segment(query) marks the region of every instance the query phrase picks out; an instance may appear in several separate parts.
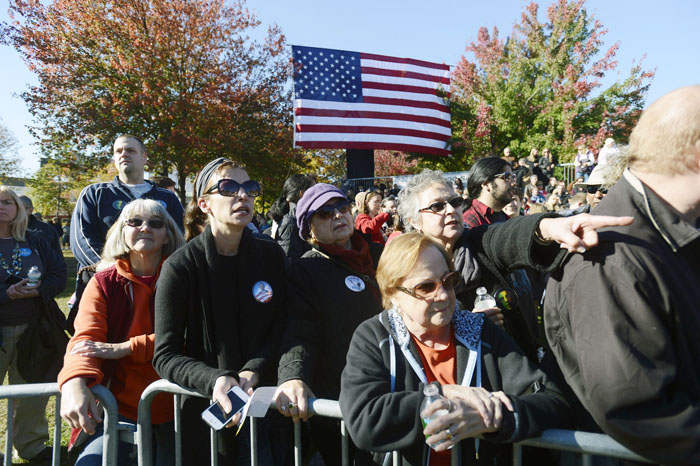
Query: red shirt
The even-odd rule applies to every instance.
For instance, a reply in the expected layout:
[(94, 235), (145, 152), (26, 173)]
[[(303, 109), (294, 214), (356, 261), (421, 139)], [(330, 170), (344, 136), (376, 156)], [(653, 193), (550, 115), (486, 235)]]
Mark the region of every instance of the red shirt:
[(501, 211), (495, 212), (489, 207), (477, 199), (472, 200), (471, 207), (464, 212), (463, 217), (466, 228), (473, 228), (482, 225), (488, 225), (490, 224), (504, 222), (510, 218), (509, 216)]

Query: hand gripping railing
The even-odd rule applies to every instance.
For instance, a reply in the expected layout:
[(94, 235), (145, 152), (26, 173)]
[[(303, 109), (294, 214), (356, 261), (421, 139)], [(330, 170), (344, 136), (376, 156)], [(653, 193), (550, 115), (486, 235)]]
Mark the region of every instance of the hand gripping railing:
[[(41, 384), (24, 384), (4, 385), (0, 386), (0, 399), (8, 399), (6, 438), (4, 466), (12, 466), (12, 452), (14, 421), (13, 413), (16, 399), (23, 398), (56, 396), (55, 403), (55, 419), (53, 435), (52, 466), (60, 466), (61, 428), (61, 419), (60, 412), (61, 396), (57, 383), (43, 383)], [(104, 453), (102, 461), (103, 466), (116, 466), (117, 452), (117, 442), (118, 410), (116, 400), (109, 390), (99, 384), (91, 388), (104, 410)]]

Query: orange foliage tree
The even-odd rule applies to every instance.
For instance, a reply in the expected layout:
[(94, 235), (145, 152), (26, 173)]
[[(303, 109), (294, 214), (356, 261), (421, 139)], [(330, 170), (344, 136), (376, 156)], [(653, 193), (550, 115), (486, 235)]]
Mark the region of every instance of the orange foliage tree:
[(269, 27), (265, 39), (258, 43), (247, 35), (261, 24), (245, 7), (244, 0), (233, 2), (221, 0), (56, 0), (48, 5), (36, 0), (10, 0), (11, 24), (3, 25), (3, 42), (13, 44), (38, 78), (38, 85), (30, 87), (23, 95), (36, 122), (34, 132), (45, 147), (70, 145), (77, 153), (100, 155), (107, 154), (116, 135), (126, 133), (138, 134), (147, 144), (151, 170), (161, 174), (176, 169), (180, 198), (184, 199), (185, 179), (214, 157), (226, 156), (245, 164), (251, 175), (273, 189), (280, 185), (296, 157), (291, 148), (291, 97), (286, 86), (291, 72), (289, 52), (285, 50), (285, 38), (277, 26)]

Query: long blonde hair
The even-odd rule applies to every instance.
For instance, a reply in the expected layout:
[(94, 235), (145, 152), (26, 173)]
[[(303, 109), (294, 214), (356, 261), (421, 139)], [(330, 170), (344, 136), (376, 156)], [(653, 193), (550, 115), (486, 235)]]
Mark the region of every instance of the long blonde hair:
[(14, 239), (18, 241), (25, 241), (26, 236), (25, 235), (28, 223), (28, 215), (23, 203), (20, 200), (16, 193), (8, 187), (4, 185), (0, 185), (0, 200), (5, 200), (9, 198), (11, 200), (17, 205), (17, 212), (15, 217), (9, 225), (11, 234)]

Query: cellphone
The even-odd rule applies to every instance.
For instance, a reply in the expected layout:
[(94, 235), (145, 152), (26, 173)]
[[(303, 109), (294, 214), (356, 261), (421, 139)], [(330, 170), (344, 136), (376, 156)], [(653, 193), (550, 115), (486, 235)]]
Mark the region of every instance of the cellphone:
[(220, 430), (227, 425), (234, 416), (243, 409), (249, 396), (238, 386), (235, 386), (227, 392), (227, 395), (232, 404), (232, 409), (229, 413), (225, 413), (218, 402), (214, 402), (206, 409), (201, 414), (202, 419), (211, 427), (216, 430)]
[(10, 274), (5, 280), (4, 283), (8, 285), (12, 285), (20, 282), (24, 279), (14, 274)]

